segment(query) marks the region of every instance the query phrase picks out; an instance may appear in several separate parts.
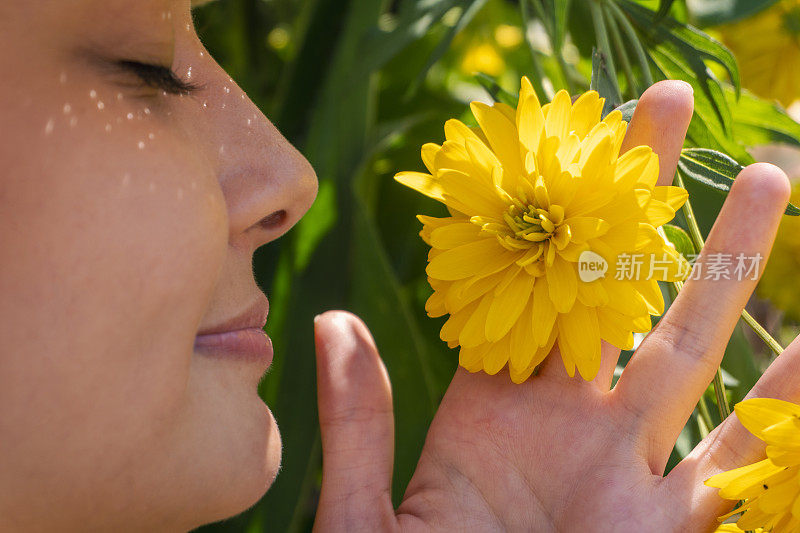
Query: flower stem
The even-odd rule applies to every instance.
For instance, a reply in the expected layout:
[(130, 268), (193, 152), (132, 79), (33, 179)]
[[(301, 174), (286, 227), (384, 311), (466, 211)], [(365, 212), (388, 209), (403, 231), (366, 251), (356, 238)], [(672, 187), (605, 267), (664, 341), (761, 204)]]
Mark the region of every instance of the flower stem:
[(700, 397), (697, 406), (700, 417), (698, 423), (699, 430), (701, 434), (701, 438), (705, 438), (714, 426), (704, 395)]
[(783, 347), (756, 321), (757, 320), (744, 309), (742, 312), (742, 320), (756, 333), (775, 355), (779, 355), (783, 352)]

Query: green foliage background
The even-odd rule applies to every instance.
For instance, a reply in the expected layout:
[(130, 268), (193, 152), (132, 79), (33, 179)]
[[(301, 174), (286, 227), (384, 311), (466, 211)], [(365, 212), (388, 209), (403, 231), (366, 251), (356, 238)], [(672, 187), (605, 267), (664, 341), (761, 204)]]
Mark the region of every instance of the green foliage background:
[[(554, 89), (567, 88), (572, 94), (587, 90), (591, 82), (615, 105), (637, 98), (653, 80), (668, 78), (687, 80), (695, 89), (696, 109), (686, 146), (714, 149), (705, 160), (689, 150), (681, 165), (702, 232), (708, 232), (739, 164), (752, 162), (748, 147), (772, 141), (800, 145), (800, 127), (777, 106), (740, 90), (736, 60), (726, 48), (689, 24), (703, 25), (741, 19), (773, 4), (774, 0), (690, 0), (686, 1), (566, 0), (221, 0), (195, 10), (197, 29), (211, 53), (294, 145), (312, 162), (320, 180), (319, 197), (307, 216), (286, 237), (259, 250), (253, 260), (257, 279), (271, 299), (268, 329), (276, 350), (275, 362), (260, 391), (278, 420), (283, 440), (283, 465), (275, 485), (252, 510), (222, 523), (204, 527), (203, 531), (310, 531), (320, 480), (320, 445), (316, 408), (312, 317), (330, 308), (344, 308), (361, 315), (372, 330), (392, 380), (396, 415), (395, 502), (401, 497), (413, 471), (430, 421), (455, 369), (458, 355), (437, 338), (443, 319), (427, 319), (423, 305), (430, 292), (424, 274), (427, 249), (418, 236), (417, 213), (444, 215), (443, 207), (393, 182), (394, 171), (420, 169), (419, 147), (426, 141), (441, 142), (443, 121), (454, 116), (471, 123), (467, 101), (489, 97), (514, 100), (522, 73), (534, 80), (541, 99), (549, 100)], [(747, 341), (740, 327), (730, 344), (723, 366), (731, 401), (739, 401), (770, 359), (765, 349)], [(476, 76), (465, 68), (465, 57), (487, 43), (493, 46), (502, 66), (491, 76)], [(686, 454), (708, 429), (697, 411), (677, 443), (672, 462)], [(525, 29), (521, 43), (498, 48), (495, 38), (500, 25)], [(709, 392), (708, 406), (716, 401)]]

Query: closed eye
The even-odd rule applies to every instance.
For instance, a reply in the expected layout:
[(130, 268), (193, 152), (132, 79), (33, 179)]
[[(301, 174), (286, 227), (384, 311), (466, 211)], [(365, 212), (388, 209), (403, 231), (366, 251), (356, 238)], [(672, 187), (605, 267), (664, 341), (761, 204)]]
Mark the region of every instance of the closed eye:
[(160, 65), (151, 64), (128, 60), (124, 60), (117, 62), (121, 67), (139, 77), (143, 84), (149, 87), (161, 90), (169, 94), (185, 95), (189, 94), (198, 88), (195, 84), (182, 79), (170, 68)]

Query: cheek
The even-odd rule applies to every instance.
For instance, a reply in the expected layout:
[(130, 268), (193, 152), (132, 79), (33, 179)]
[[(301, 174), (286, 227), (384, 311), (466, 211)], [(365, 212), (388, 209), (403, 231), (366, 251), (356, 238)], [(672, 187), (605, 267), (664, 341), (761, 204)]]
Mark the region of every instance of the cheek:
[[(84, 114), (78, 124), (63, 133), (25, 130), (21, 121), (16, 153), (2, 153), (9, 170), (2, 183), (2, 196), (13, 199), (1, 217), (0, 250), (14, 261), (5, 261), (0, 272), (0, 336), (6, 346), (0, 362), (0, 405), (14, 405), (13, 411), (4, 413), (0, 436), (0, 470), (19, 469), (43, 474), (73, 467), (74, 478), (64, 471), (64, 478), (85, 481), (69, 488), (76, 493), (96, 491), (100, 485), (85, 472), (95, 472), (99, 463), (110, 471), (132, 461), (147, 462), (186, 408), (193, 339), (209, 301), (227, 250), (227, 212), (215, 175), (200, 164), (192, 149), (165, 135), (148, 119), (105, 133), (107, 118)], [(157, 138), (141, 149), (138, 142), (151, 132)], [(15, 437), (7, 440), (5, 430)]]

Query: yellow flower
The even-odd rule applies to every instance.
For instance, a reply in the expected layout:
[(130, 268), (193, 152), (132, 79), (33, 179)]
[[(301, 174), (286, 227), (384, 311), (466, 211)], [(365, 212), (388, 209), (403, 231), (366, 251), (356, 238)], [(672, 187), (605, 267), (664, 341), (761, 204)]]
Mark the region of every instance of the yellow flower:
[(747, 466), (718, 474), (707, 480), (706, 485), (718, 488), (720, 497), (733, 500), (744, 500), (743, 504), (721, 519), (743, 512), (737, 523), (738, 528), (745, 530), (762, 529), (778, 532), (800, 532), (800, 406), (784, 401), (765, 398), (745, 400), (735, 406), (735, 412), (741, 423), (755, 436), (765, 442), (767, 459)]
[(744, 85), (760, 96), (779, 100), (784, 106), (788, 106), (800, 96), (800, 16), (800, 0), (783, 0), (772, 7), (753, 16), (736, 23), (719, 28), (723, 41), (734, 53), (738, 60)]
[(469, 75), (480, 72), (493, 76), (501, 74), (505, 68), (505, 62), (492, 44), (485, 42), (484, 43), (473, 45), (466, 52), (461, 62), (461, 70)]
[(524, 37), (521, 29), (517, 26), (504, 24), (501, 24), (495, 27), (494, 37), (499, 46), (506, 49), (512, 49), (518, 47), (523, 41)]
[[(746, 531), (741, 529), (735, 524), (721, 524), (715, 531), (715, 533), (746, 533)], [(761, 528), (757, 528), (749, 531), (753, 533), (763, 533), (764, 530)]]
[[(679, 187), (655, 187), (659, 167), (657, 155), (644, 145), (618, 156), (627, 125), (616, 110), (600, 121), (604, 101), (592, 90), (572, 103), (566, 91), (558, 92), (552, 103), (541, 106), (528, 79), (523, 77), (518, 109), (500, 103), (490, 106), (473, 101), (471, 109), (480, 127), (470, 128), (455, 119), (445, 122), (446, 141), (440, 146), (431, 142), (422, 147), (422, 160), (430, 173), (399, 172), (396, 180), (448, 206), (451, 216), (443, 218), (418, 216), (424, 226), (420, 236), (432, 247), (426, 272), (434, 293), (425, 305), (429, 316), (451, 315), (441, 330), (441, 337), (451, 348), (460, 345), (459, 363), (468, 370), (495, 374), (507, 364), (513, 382), (524, 382), (557, 344), (567, 372), (573, 377), (576, 366), (583, 379), (592, 380), (599, 370), (601, 338), (623, 349), (633, 346), (633, 333), (651, 329), (650, 315), (662, 314), (664, 303), (657, 281), (682, 279), (687, 270), (685, 261), (655, 229), (672, 218), (688, 194)], [(639, 275), (618, 277), (620, 266), (637, 259), (644, 264)], [(645, 255), (659, 260), (659, 268), (649, 273)]]
[[(758, 286), (758, 295), (768, 299), (778, 308), (786, 312), (787, 316), (793, 320), (800, 321), (800, 293), (798, 284), (786, 282), (795, 277), (800, 268), (800, 217), (783, 217), (766, 267)], [(800, 199), (800, 184), (795, 184), (792, 196), (792, 201), (796, 206)]]

